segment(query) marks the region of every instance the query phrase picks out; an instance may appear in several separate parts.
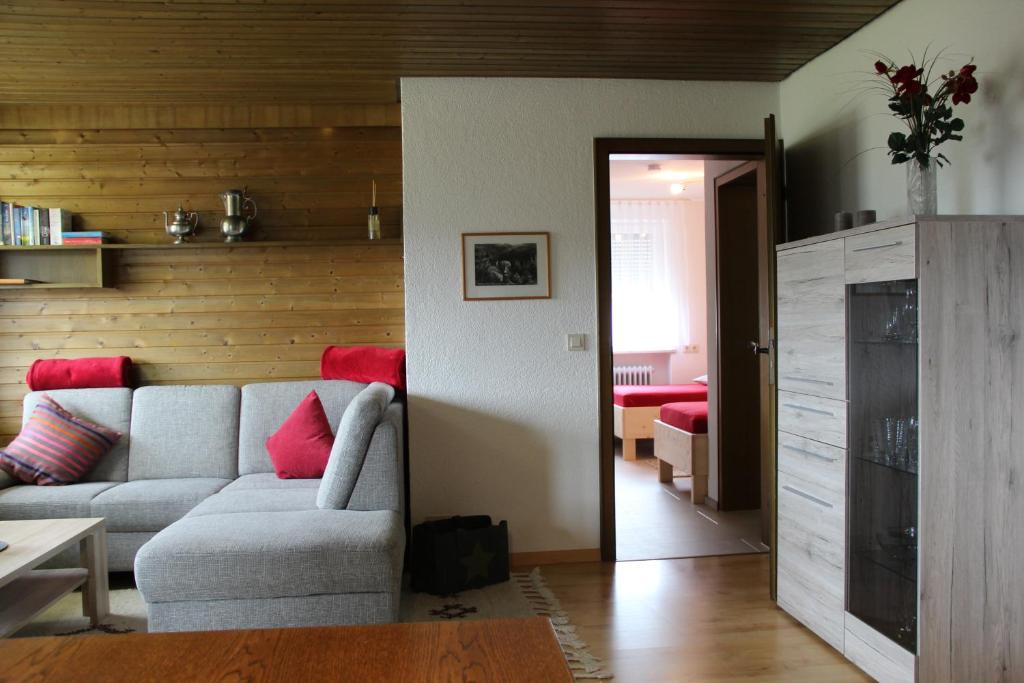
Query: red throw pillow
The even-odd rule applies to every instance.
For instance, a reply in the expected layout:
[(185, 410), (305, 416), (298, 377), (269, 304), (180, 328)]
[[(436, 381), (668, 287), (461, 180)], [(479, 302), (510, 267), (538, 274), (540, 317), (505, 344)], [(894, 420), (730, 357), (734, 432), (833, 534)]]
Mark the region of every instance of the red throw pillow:
[(77, 482), (89, 472), (96, 464), (121, 439), (121, 433), (73, 415), (48, 396), (43, 395), (18, 436), (7, 446), (0, 451), (0, 468), (25, 483), (44, 485), (64, 485)]
[(350, 347), (328, 346), (322, 355), (321, 364), (321, 378), (327, 380), (347, 380), (365, 383), (382, 382), (391, 386), (400, 391), (405, 391), (406, 385), (405, 351), (401, 349), (390, 349), (362, 346)]
[(275, 433), (267, 439), (266, 446), (278, 478), (285, 479), (311, 479), (322, 478), (334, 443), (334, 436), (320, 399), (315, 391), (311, 391), (301, 402)]

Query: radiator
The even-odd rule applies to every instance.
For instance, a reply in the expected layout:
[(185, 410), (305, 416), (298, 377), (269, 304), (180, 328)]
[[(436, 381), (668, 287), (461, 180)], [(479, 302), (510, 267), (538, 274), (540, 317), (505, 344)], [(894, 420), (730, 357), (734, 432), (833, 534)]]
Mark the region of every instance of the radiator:
[(653, 366), (649, 365), (632, 365), (630, 366), (613, 366), (613, 379), (615, 385), (652, 385)]

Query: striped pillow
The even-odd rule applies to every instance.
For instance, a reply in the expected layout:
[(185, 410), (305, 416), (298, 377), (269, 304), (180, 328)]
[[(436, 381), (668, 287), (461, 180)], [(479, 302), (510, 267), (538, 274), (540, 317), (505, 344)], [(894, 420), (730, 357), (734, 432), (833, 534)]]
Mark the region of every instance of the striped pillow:
[(44, 395), (17, 437), (6, 447), (0, 450), (0, 468), (21, 481), (41, 485), (62, 485), (74, 483), (86, 475), (96, 464), (122, 437), (121, 433), (74, 416), (47, 395)]

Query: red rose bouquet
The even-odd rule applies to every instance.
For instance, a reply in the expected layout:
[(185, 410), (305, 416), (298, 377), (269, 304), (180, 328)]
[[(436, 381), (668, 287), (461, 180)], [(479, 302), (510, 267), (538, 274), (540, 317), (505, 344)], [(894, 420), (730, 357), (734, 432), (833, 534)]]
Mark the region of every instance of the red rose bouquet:
[(938, 58), (924, 59), (921, 68), (913, 64), (899, 66), (892, 60), (884, 57), (875, 63), (875, 71), (889, 97), (889, 110), (906, 124), (908, 132), (892, 132), (888, 139), (888, 152), (894, 165), (914, 160), (923, 168), (928, 168), (932, 159), (940, 166), (950, 162), (942, 153), (932, 154), (938, 145), (950, 140), (961, 140), (965, 122), (954, 115), (953, 106), (967, 104), (979, 88), (974, 75), (977, 66), (970, 62), (956, 71), (943, 72), (936, 78), (931, 78)]

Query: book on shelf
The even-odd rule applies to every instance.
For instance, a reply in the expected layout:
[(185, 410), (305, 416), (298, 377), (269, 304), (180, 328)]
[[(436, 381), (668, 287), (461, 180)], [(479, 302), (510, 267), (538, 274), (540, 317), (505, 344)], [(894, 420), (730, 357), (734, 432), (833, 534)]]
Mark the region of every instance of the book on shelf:
[(39, 209), (40, 233), (40, 245), (51, 245), (50, 223), (49, 218), (50, 214), (49, 209)]
[(100, 245), (105, 243), (105, 239), (98, 237), (65, 237), (62, 244), (66, 246), (83, 245)]
[(33, 284), (41, 281), (31, 279), (23, 278), (0, 278), (0, 286), (20, 285)]
[[(63, 234), (71, 231), (72, 219), (70, 212), (59, 208), (41, 208), (21, 206), (13, 202), (0, 201), (0, 243), (4, 246), (27, 246), (58, 245), (62, 243)], [(91, 236), (97, 234), (106, 239), (106, 233), (98, 232), (89, 232), (84, 234)]]
[(20, 232), (19, 245), (24, 246), (30, 246), (32, 235), (32, 207), (19, 207), (20, 219)]
[(63, 244), (67, 245), (76, 244), (102, 244), (108, 241), (109, 237), (108, 233), (104, 231), (73, 231), (63, 233)]
[(70, 238), (87, 238), (85, 237), (93, 238), (97, 237), (102, 238), (108, 238), (110, 234), (105, 231), (66, 231), (63, 236)]
[(6, 246), (14, 246), (12, 214), (11, 216), (11, 204), (7, 202), (0, 202), (0, 238), (2, 238), (2, 244)]
[(43, 244), (41, 230), (41, 220), (40, 209), (33, 207), (31, 208), (32, 216), (32, 231), (30, 244), (33, 246), (38, 246)]
[(71, 231), (71, 215), (68, 211), (58, 208), (49, 208), (49, 215), (50, 237), (50, 244), (55, 245), (59, 245), (63, 243), (63, 235)]

